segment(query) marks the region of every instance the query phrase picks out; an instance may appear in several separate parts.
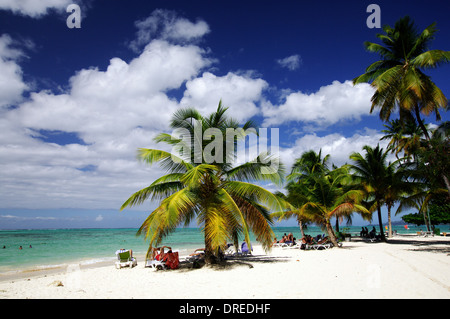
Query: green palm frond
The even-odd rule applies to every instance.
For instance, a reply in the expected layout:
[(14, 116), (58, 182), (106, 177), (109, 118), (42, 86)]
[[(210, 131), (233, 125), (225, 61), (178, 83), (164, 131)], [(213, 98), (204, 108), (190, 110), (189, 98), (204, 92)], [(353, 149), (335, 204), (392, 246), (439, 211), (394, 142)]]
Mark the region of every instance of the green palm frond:
[(254, 184), (238, 181), (229, 181), (224, 184), (224, 189), (228, 192), (234, 196), (243, 197), (248, 198), (246, 197), (256, 196), (260, 202), (267, 206), (272, 210), (279, 211), (284, 210), (287, 205), (284, 200), (276, 195), (260, 186)]
[[(388, 49), (379, 44), (370, 42), (364, 42), (364, 45), (367, 51), (374, 53), (378, 53), (381, 56), (387, 58), (392, 58), (392, 52)], [(391, 40), (389, 41), (392, 41), (389, 37), (385, 37)]]
[(170, 145), (176, 145), (183, 142), (183, 140), (179, 138), (174, 137), (174, 136), (167, 133), (161, 133), (157, 135), (153, 140), (157, 143), (163, 142)]
[[(247, 221), (240, 208), (236, 203), (233, 198), (227, 190), (222, 187), (218, 192), (218, 194), (222, 200), (224, 211), (229, 212), (233, 218), (231, 221), (236, 221), (236, 223), (239, 223), (242, 228), (246, 243), (250, 244), (250, 239), (249, 230), (248, 226)], [(234, 226), (236, 225), (231, 225)]]
[[(436, 24), (432, 24), (419, 33), (412, 20), (407, 16), (398, 20), (393, 28), (389, 26), (383, 27), (384, 34), (376, 35), (381, 40), (382, 44), (367, 42), (363, 43), (367, 50), (380, 56), (381, 60), (374, 62), (366, 68), (366, 72), (353, 80), (354, 85), (366, 82), (371, 84), (376, 90), (371, 99), (372, 103), (370, 113), (377, 107), (380, 111), (380, 118), (387, 122), (394, 112), (400, 109), (400, 120), (404, 120), (402, 114), (409, 113), (415, 117), (422, 129), (425, 129), (420, 118), (420, 113), (427, 115), (436, 112), (436, 118), (440, 119), (439, 110), (447, 107), (448, 103), (444, 96), (429, 77), (425, 76), (421, 71), (427, 69), (434, 68), (450, 62), (450, 51), (436, 50), (427, 50), (437, 31)], [(429, 134), (424, 131), (425, 136)]]
[(271, 228), (273, 224), (271, 215), (265, 206), (261, 205), (255, 201), (249, 198), (235, 197), (234, 200), (242, 212), (247, 223), (249, 228), (256, 237), (256, 240), (261, 243), (262, 243), (263, 249), (267, 250), (271, 247), (274, 234)]
[(207, 221), (204, 226), (203, 231), (205, 235), (205, 241), (208, 242), (214, 252), (218, 252), (219, 248), (223, 249), (225, 245), (230, 238), (229, 234), (230, 234), (228, 226), (229, 219), (224, 211), (219, 211), (215, 209), (209, 209), (207, 213)]
[(424, 68), (426, 69), (431, 68), (435, 68), (443, 64), (448, 63), (450, 62), (450, 51), (436, 50), (431, 50), (422, 53), (417, 56), (413, 59), (411, 60), (411, 64), (418, 68)]
[(284, 165), (275, 157), (267, 153), (262, 153), (255, 160), (242, 164), (231, 169), (227, 171), (227, 179), (230, 180), (257, 181), (270, 181), (277, 185), (282, 185), (284, 180), (283, 176), (284, 170)]
[(185, 185), (189, 185), (191, 187), (196, 187), (203, 182), (204, 182), (205, 175), (207, 175), (211, 177), (214, 177), (214, 173), (219, 171), (219, 168), (217, 166), (208, 164), (200, 164), (188, 170), (180, 179)]
[(328, 215), (327, 211), (325, 207), (319, 203), (313, 202), (307, 202), (298, 209), (298, 213), (302, 216), (311, 221), (315, 223), (317, 223), (321, 225), (325, 224)]
[(156, 200), (160, 200), (169, 196), (182, 189), (184, 186), (181, 182), (177, 181), (160, 182), (164, 178), (160, 178), (149, 186), (138, 191), (128, 198), (122, 205), (120, 209), (121, 211), (128, 207), (132, 207), (144, 203), (147, 199)]
[(165, 214), (166, 224), (175, 226), (176, 227), (181, 221), (186, 214), (196, 207), (196, 197), (188, 188), (184, 188), (168, 197), (162, 201), (160, 206), (165, 209)]
[(138, 158), (151, 165), (155, 163), (159, 163), (163, 169), (168, 171), (181, 173), (185, 172), (193, 167), (193, 165), (183, 160), (179, 157), (171, 153), (164, 151), (160, 150), (143, 148), (138, 148)]
[(181, 108), (174, 112), (170, 126), (175, 129), (178, 128), (187, 129), (185, 130), (193, 131), (195, 121), (200, 121), (200, 123), (203, 119), (202, 115), (194, 108)]

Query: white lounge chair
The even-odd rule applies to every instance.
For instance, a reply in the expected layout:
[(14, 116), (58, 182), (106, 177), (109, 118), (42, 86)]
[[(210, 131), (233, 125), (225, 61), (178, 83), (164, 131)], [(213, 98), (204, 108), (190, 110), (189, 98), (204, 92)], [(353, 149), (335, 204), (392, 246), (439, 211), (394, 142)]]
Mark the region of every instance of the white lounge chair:
[(165, 269), (166, 267), (165, 262), (155, 260), (147, 259), (146, 262), (145, 267), (148, 267), (156, 269)]
[(294, 249), (301, 249), (302, 245), (302, 243), (300, 242), (295, 242), (297, 243), (293, 244), (283, 247), (283, 248)]
[(117, 269), (121, 269), (123, 267), (128, 267), (132, 268), (135, 266), (137, 266), (137, 259), (131, 256), (131, 252), (128, 250), (124, 250), (126, 251), (122, 251), (116, 252), (118, 259), (118, 260), (115, 264), (115, 265)]

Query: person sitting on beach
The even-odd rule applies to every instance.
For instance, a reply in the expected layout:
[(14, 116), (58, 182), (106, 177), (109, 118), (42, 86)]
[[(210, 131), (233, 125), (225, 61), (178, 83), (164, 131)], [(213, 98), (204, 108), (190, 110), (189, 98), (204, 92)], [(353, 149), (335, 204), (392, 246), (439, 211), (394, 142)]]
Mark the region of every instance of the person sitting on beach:
[(374, 226), (373, 228), (370, 232), (370, 238), (376, 238), (376, 230)]
[[(133, 256), (133, 254), (131, 249), (127, 250), (127, 249), (122, 248), (118, 250), (114, 253), (117, 255), (120, 253), (126, 252), (129, 251), (130, 253), (130, 258), (134, 257)], [(31, 244), (30, 247), (31, 249)]]
[(368, 232), (363, 226), (362, 229), (360, 233), (360, 237), (365, 238), (363, 237), (367, 237), (368, 233)]
[[(153, 248), (152, 251), (152, 260), (157, 260), (159, 259), (160, 252), (160, 248)], [(156, 259), (157, 257), (158, 259)]]
[(200, 249), (196, 249), (193, 254), (190, 254), (191, 257), (198, 258), (203, 258), (205, 254), (205, 248), (198, 248)]
[(171, 247), (167, 246), (163, 246), (161, 247), (153, 248), (152, 253), (152, 259), (159, 261), (161, 261), (163, 260), (166, 253), (164, 253), (164, 248), (166, 248), (170, 251), (171, 251)]
[(314, 242), (313, 238), (309, 235), (304, 235), (306, 236), (301, 239), (302, 244), (301, 245), (301, 249), (305, 249), (307, 244), (311, 245), (315, 243)]
[(288, 233), (290, 234), (287, 236), (287, 243), (292, 243), (294, 242), (294, 238), (292, 233)]

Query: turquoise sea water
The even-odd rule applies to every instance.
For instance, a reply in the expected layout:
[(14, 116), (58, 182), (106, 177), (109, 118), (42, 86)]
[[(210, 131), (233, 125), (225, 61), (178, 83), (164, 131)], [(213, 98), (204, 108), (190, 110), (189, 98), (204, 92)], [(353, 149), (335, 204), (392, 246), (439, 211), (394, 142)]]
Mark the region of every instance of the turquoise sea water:
[[(135, 256), (145, 254), (148, 248), (148, 242), (141, 237), (136, 237), (136, 229), (46, 229), (42, 230), (0, 230), (0, 272), (5, 272), (17, 270), (47, 268), (76, 262), (87, 264), (110, 260), (115, 261), (115, 251), (121, 248), (132, 249)], [(164, 244), (180, 251), (181, 256), (190, 254), (197, 248), (204, 247), (204, 238), (199, 228), (181, 228), (165, 239)], [(300, 231), (298, 227), (280, 227), (273, 229), (276, 237), (280, 240), (284, 233), (293, 233), (295, 237), (300, 238)], [(404, 234), (414, 234), (420, 230), (424, 230), (424, 227), (409, 226), (409, 231), (402, 226), (394, 226), (394, 230)], [(313, 236), (324, 233), (320, 228), (310, 226), (305, 232)], [(359, 234), (361, 226), (349, 226), (348, 231), (354, 234)], [(450, 232), (449, 225), (440, 226), (441, 231)], [(253, 236), (252, 241), (256, 242)]]

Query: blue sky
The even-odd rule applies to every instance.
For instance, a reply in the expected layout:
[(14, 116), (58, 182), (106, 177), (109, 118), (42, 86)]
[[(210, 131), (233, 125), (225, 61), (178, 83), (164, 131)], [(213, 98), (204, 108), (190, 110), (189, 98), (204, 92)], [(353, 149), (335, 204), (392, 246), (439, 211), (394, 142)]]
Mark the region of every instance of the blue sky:
[[(367, 85), (354, 86), (349, 82), (379, 57), (364, 50), (363, 41), (376, 41), (375, 35), (381, 30), (367, 27), (367, 6), (373, 2), (381, 8), (381, 24), (393, 25), (401, 16), (410, 15), (421, 30), (436, 21), (439, 31), (432, 47), (450, 51), (450, 26), (448, 1), (274, 1), (200, 1), (48, 0), (36, 1), (0, 0), (0, 195), (0, 228), (138, 227), (155, 204), (150, 202), (134, 210), (118, 211), (121, 204), (134, 192), (146, 186), (163, 173), (156, 167), (146, 167), (135, 158), (137, 147), (161, 148), (151, 140), (158, 132), (167, 131), (171, 114), (180, 107), (195, 106), (204, 113), (213, 112), (221, 98), (233, 117), (241, 121), (252, 119), (265, 128), (278, 128), (280, 133), (280, 157), (288, 168), (303, 152), (312, 149), (330, 154), (333, 162), (339, 166), (348, 161), (348, 156), (367, 144), (375, 146), (382, 135), (383, 124), (376, 113), (369, 114), (372, 89)], [(445, 94), (450, 96), (449, 65), (428, 72)], [(68, 28), (66, 8), (72, 3), (79, 4), (81, 11), (81, 28)], [(443, 120), (449, 120), (448, 114), (443, 113)], [(276, 190), (275, 185), (266, 185), (269, 189)], [(282, 225), (296, 225), (295, 220)], [(356, 217), (353, 224), (362, 224)]]

